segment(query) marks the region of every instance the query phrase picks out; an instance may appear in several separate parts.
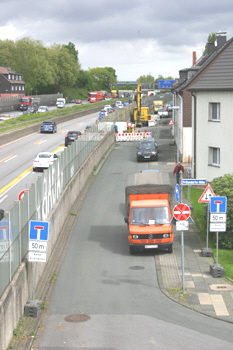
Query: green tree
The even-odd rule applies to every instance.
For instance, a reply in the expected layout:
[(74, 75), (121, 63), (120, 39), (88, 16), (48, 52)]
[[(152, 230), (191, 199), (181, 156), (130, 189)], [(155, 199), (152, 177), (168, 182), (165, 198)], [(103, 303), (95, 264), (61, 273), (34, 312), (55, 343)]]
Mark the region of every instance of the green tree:
[(0, 40), (0, 66), (11, 67), (13, 70), (14, 68), (14, 64), (13, 66), (14, 61), (13, 56), (15, 49), (15, 45), (14, 41), (10, 40)]
[(208, 44), (211, 43), (215, 43), (215, 42), (217, 38), (217, 34), (213, 32), (209, 34), (206, 45), (205, 44), (205, 48), (203, 54), (204, 55), (208, 54)]
[(71, 42), (69, 42), (68, 45), (64, 45), (63, 44), (64, 48), (68, 49), (69, 53), (74, 56), (75, 59), (78, 63), (78, 49), (77, 51), (75, 45)]
[(212, 181), (211, 186), (216, 195), (219, 196), (227, 197), (227, 230), (226, 232), (222, 232), (219, 236), (219, 248), (228, 249), (233, 249), (233, 174), (227, 174), (222, 177), (217, 178)]
[(93, 84), (93, 90), (109, 90), (111, 86), (112, 85), (116, 83), (117, 79), (116, 74), (114, 69), (110, 67), (106, 67), (104, 68), (95, 68), (89, 69), (90, 76), (92, 80)]
[(149, 75), (144, 75), (139, 77), (137, 80), (139, 83), (146, 83), (153, 84), (155, 81), (155, 79), (152, 75), (148, 74)]
[(66, 87), (72, 87), (75, 85), (80, 68), (79, 63), (75, 59), (73, 55), (69, 53), (69, 51), (63, 46), (59, 44), (54, 44), (49, 47), (49, 56), (50, 65), (53, 65), (53, 70), (56, 77), (55, 79), (54, 90), (53, 92), (63, 92)]

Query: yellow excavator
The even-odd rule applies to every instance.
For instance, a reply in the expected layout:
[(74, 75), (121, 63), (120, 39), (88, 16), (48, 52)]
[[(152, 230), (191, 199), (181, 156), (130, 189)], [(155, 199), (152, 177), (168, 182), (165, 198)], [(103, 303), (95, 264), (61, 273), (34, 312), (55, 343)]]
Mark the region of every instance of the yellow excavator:
[(134, 125), (135, 123), (137, 127), (148, 126), (148, 121), (151, 120), (151, 116), (149, 113), (149, 107), (141, 106), (142, 93), (141, 89), (141, 85), (142, 84), (138, 83), (137, 88), (137, 92), (135, 98), (135, 100), (137, 105), (134, 109), (133, 114), (133, 119)]

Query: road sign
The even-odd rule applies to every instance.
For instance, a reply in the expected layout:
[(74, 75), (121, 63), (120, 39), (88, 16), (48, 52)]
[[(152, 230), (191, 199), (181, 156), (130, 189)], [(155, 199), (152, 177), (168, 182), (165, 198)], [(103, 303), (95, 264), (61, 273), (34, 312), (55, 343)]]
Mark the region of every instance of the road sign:
[(48, 230), (49, 226), (49, 223), (44, 221), (30, 221), (29, 224), (29, 240), (36, 240), (47, 241), (49, 232)]
[(217, 197), (215, 196), (210, 198), (210, 213), (226, 213), (227, 203), (227, 197)]
[(226, 223), (210, 223), (210, 232), (225, 232), (226, 230)]
[(29, 240), (28, 250), (30, 251), (45, 252), (46, 252), (47, 248), (47, 242), (45, 241), (46, 242), (41, 241), (37, 241)]
[(7, 221), (0, 221), (0, 241), (7, 241), (12, 240), (12, 232), (9, 228), (9, 222)]
[(158, 88), (169, 88), (173, 85), (172, 84), (176, 82), (176, 80), (158, 80)]
[(174, 191), (175, 196), (176, 200), (176, 201), (180, 201), (180, 185), (178, 184), (176, 184)]
[(168, 124), (169, 126), (173, 126), (174, 124), (173, 118), (172, 120), (171, 118)]
[(176, 220), (181, 221), (188, 220), (191, 214), (191, 212), (190, 207), (186, 204), (182, 203), (177, 205), (173, 208), (173, 215)]
[(189, 224), (187, 220), (185, 221), (177, 221), (176, 224), (176, 230), (179, 231), (183, 231), (187, 230), (185, 231), (189, 230)]
[(23, 197), (25, 192), (29, 191), (29, 189), (25, 189), (21, 191), (18, 196), (18, 200), (21, 200)]
[(226, 222), (226, 213), (211, 213), (210, 216), (210, 222), (217, 223), (222, 223)]
[(28, 257), (28, 261), (31, 262), (46, 262), (46, 253), (43, 252), (29, 251)]
[(182, 185), (206, 185), (207, 182), (206, 179), (182, 179)]
[(198, 202), (203, 203), (208, 203), (210, 202), (210, 198), (214, 196), (215, 198), (215, 194), (211, 186), (208, 184), (198, 201)]

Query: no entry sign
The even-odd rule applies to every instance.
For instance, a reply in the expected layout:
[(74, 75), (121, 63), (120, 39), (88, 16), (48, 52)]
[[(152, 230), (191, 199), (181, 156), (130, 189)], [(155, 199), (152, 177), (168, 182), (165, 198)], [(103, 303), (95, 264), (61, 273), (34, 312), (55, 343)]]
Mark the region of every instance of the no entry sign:
[(179, 221), (183, 221), (188, 220), (191, 214), (191, 212), (190, 208), (187, 204), (181, 203), (177, 205), (173, 208), (173, 215), (175, 219)]

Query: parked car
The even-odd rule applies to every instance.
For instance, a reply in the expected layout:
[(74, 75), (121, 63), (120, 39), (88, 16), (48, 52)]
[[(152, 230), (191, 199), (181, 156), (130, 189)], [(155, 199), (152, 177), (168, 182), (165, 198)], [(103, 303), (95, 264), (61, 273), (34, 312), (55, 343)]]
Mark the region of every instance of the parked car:
[(43, 113), (49, 111), (48, 107), (46, 106), (40, 106), (37, 111), (39, 113)]
[(55, 162), (58, 157), (55, 153), (49, 152), (40, 152), (36, 157), (33, 162), (33, 170), (36, 171), (40, 169), (42, 170), (48, 168), (49, 168), (49, 166)]
[(25, 110), (23, 112), (24, 116), (25, 115), (33, 113), (36, 113), (38, 111), (38, 107), (34, 106), (30, 106)]
[(65, 137), (65, 147), (68, 147), (66, 146), (71, 145), (71, 143), (78, 139), (78, 137), (79, 137), (83, 134), (79, 131), (68, 131), (68, 132)]
[(159, 108), (158, 110), (158, 114), (160, 117), (161, 118), (167, 118), (169, 116), (168, 111), (167, 109), (163, 108)]
[(153, 140), (149, 140), (145, 139), (146, 140), (141, 141), (138, 147), (137, 152), (137, 160), (138, 162), (143, 161), (153, 160), (156, 161), (158, 160), (158, 146), (154, 139)]
[(104, 117), (108, 116), (108, 111), (104, 109), (102, 109), (99, 114), (99, 119), (98, 117), (99, 120), (104, 118)]
[(119, 104), (118, 103), (117, 108), (123, 108), (125, 106), (123, 104)]
[(2, 122), (13, 118), (11, 115), (7, 114), (1, 114), (0, 117), (0, 121)]
[(69, 103), (82, 104), (82, 100), (78, 99), (71, 99), (69, 102)]
[(56, 122), (52, 121), (43, 121), (40, 127), (40, 132), (42, 133), (47, 132), (52, 133), (56, 133), (57, 131), (57, 126)]
[(116, 101), (115, 104), (116, 108), (120, 103), (121, 106), (122, 102), (120, 101)]
[(106, 110), (111, 109), (111, 105), (105, 105), (103, 109)]
[(90, 125), (89, 126), (88, 124), (84, 130), (85, 133), (92, 128)]
[(77, 104), (82, 104), (82, 100), (78, 99), (74, 102)]

